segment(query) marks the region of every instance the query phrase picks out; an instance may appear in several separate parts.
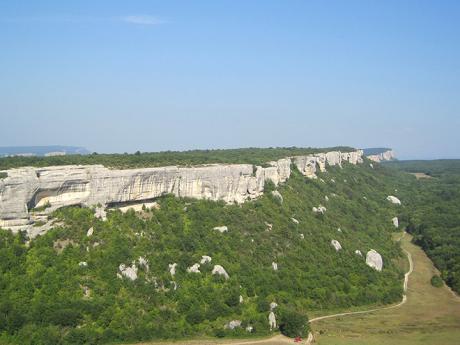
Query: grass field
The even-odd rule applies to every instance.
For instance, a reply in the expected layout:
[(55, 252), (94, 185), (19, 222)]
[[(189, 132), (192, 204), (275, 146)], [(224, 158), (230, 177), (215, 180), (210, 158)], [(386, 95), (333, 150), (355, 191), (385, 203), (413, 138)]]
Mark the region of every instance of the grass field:
[[(368, 314), (351, 315), (317, 321), (312, 324), (312, 328), (315, 338), (315, 344), (322, 345), (413, 345), (417, 344), (438, 345), (460, 345), (460, 298), (454, 295), (447, 287), (437, 288), (431, 286), (430, 280), (436, 270), (432, 263), (421, 249), (410, 242), (410, 236), (406, 235), (401, 240), (402, 248), (407, 250), (411, 254), (414, 267), (409, 279), (407, 295), (407, 302), (401, 307), (373, 312)], [(282, 345), (295, 342), (279, 335), (268, 339), (250, 340), (222, 340), (206, 339), (185, 341), (144, 343), (141, 345), (205, 345), (218, 344), (247, 345)], [(408, 266), (407, 260), (403, 264)]]
[(402, 240), (402, 247), (411, 253), (414, 265), (414, 270), (409, 279), (407, 298), (407, 302), (400, 307), (368, 314), (342, 317), (319, 321), (312, 325), (317, 344), (321, 345), (338, 344), (354, 345), (393, 344), (410, 345), (414, 344), (455, 345), (460, 344), (460, 298), (454, 296), (447, 287), (437, 288), (431, 286), (430, 279), (436, 271), (432, 263), (420, 248), (410, 243), (410, 236), (405, 236)]

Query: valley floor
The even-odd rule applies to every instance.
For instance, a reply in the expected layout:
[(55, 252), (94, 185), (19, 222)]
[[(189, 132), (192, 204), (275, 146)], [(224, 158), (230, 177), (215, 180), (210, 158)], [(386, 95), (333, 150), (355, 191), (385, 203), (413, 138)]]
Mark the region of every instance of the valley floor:
[[(431, 278), (437, 271), (422, 249), (412, 244), (410, 236), (407, 235), (401, 238), (401, 246), (411, 255), (413, 262), (413, 272), (409, 277), (407, 295), (407, 302), (397, 307), (384, 309), (366, 314), (360, 314), (341, 316), (316, 321), (311, 325), (315, 336), (315, 344), (322, 345), (383, 345), (390, 344), (413, 345), (417, 344), (448, 345), (454, 345), (459, 344), (460, 334), (460, 298), (452, 293), (447, 287), (435, 288), (430, 283)], [(143, 343), (142, 345), (186, 345), (201, 344), (205, 345), (218, 344), (247, 345), (280, 345), (294, 342), (293, 340), (278, 335), (267, 339), (251, 340), (217, 340), (213, 339), (170, 342)]]

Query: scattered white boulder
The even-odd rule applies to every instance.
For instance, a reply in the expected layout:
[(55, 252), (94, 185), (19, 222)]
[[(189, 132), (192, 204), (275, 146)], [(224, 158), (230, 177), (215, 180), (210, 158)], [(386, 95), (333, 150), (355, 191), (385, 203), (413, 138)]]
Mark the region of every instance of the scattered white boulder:
[(282, 195), (278, 192), (280, 191), (274, 190), (276, 191), (272, 191), (272, 195), (279, 200), (280, 200), (281, 204), (284, 201)]
[(199, 263), (195, 263), (195, 264), (188, 268), (187, 267), (187, 272), (190, 273), (201, 273), (199, 269), (200, 268), (200, 264)]
[(246, 331), (251, 333), (252, 331), (253, 333), (253, 328), (254, 330), (253, 326), (249, 325), (246, 327)]
[(392, 222), (395, 228), (398, 228), (399, 226), (399, 221), (398, 217), (394, 217), (393, 219), (392, 217)]
[(146, 270), (147, 271), (149, 270), (149, 266), (148, 261), (147, 259), (141, 256), (140, 258), (139, 256), (138, 262), (140, 267), (144, 267)]
[(213, 259), (209, 256), (205, 255), (203, 255), (200, 261), (200, 264), (206, 264), (211, 262), (212, 260)]
[(312, 210), (314, 213), (323, 214), (327, 211), (326, 207), (325, 207), (321, 205), (317, 206), (319, 207), (313, 207)]
[(92, 236), (94, 232), (94, 228), (92, 227), (90, 228), (89, 228), (86, 235), (88, 236), (86, 237), (88, 237)]
[(268, 318), (270, 329), (271, 331), (275, 329), (276, 329), (277, 325), (276, 321), (276, 317), (273, 311), (272, 310), (269, 314)]
[(291, 218), (292, 222), (296, 223), (294, 224), (299, 224), (299, 221), (297, 219), (293, 218)]
[(265, 223), (266, 227), (266, 231), (271, 231), (273, 227), (273, 224), (266, 222)]
[(326, 195), (324, 198), (327, 203), (329, 201), (329, 197)]
[(303, 233), (301, 233), (300, 236), (301, 239), (303, 240), (305, 237)]
[(242, 295), (240, 295), (239, 298), (239, 302), (240, 304), (244, 302), (244, 299)]
[(336, 183), (335, 179), (332, 178), (330, 181), (333, 183)]
[(228, 232), (228, 227), (226, 226), (217, 226), (213, 228), (213, 230), (218, 231), (221, 233)]
[(401, 205), (401, 202), (397, 197), (393, 196), (389, 195), (391, 196), (387, 196), (387, 200), (394, 204)]
[(226, 330), (227, 329), (228, 329), (232, 330), (236, 328), (241, 327), (242, 321), (240, 320), (233, 320), (229, 322), (225, 325)]
[(217, 274), (218, 275), (224, 276), (225, 279), (229, 279), (229, 276), (225, 269), (220, 265), (215, 265), (212, 271), (212, 274), (215, 275)]
[(361, 256), (362, 258), (362, 252), (359, 250), (355, 250), (355, 252), (353, 252), (357, 255)]
[(107, 214), (104, 208), (105, 207), (96, 207), (95, 212), (95, 217), (101, 219), (102, 221), (106, 221), (107, 219)]
[(339, 241), (335, 240), (331, 240), (331, 244), (337, 252), (338, 251), (342, 249), (341, 243), (340, 245)]
[(88, 265), (88, 263), (84, 261), (80, 262), (77, 264), (81, 267), (87, 267)]
[(383, 267), (383, 260), (381, 256), (378, 252), (373, 249), (371, 249), (371, 250), (367, 252), (366, 259), (366, 264), (371, 267), (378, 271), (381, 271)]
[(276, 262), (272, 262), (272, 267), (274, 271), (277, 271), (278, 269), (278, 264)]
[(340, 227), (336, 230), (341, 233), (342, 231)]
[(172, 275), (170, 276), (174, 276), (176, 273), (176, 271), (177, 263), (172, 263), (174, 264), (170, 264), (168, 265), (170, 274)]
[(86, 299), (90, 298), (91, 294), (91, 291), (89, 287), (85, 286), (83, 286), (83, 297)]
[(134, 263), (130, 266), (126, 266), (125, 264), (120, 264), (119, 266), (119, 270), (121, 274), (116, 276), (121, 277), (123, 276), (131, 280), (131, 281), (135, 281), (138, 277), (137, 275), (138, 269)]
[(270, 303), (270, 310), (272, 311), (279, 306), (278, 305), (277, 303), (273, 301), (273, 302)]

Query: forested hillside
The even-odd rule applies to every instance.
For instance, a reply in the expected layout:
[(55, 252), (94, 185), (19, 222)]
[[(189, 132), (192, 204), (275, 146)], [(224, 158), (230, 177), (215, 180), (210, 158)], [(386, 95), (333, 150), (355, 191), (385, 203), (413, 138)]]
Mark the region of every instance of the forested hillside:
[[(363, 305), (391, 303), (400, 300), (402, 272), (397, 263), (401, 255), (400, 247), (391, 240), (391, 232), (395, 230), (391, 220), (404, 210), (404, 206), (393, 205), (385, 199), (389, 194), (398, 195), (393, 188), (400, 173), (377, 166), (373, 170), (367, 163), (356, 166), (330, 167), (315, 180), (306, 178), (295, 170), (288, 182), (277, 189), (283, 200), (271, 193), (276, 188), (269, 183), (263, 197), (241, 205), (228, 205), (218, 202), (179, 199), (167, 195), (159, 200), (159, 208), (122, 214), (119, 210), (109, 212), (107, 221), (96, 219), (92, 209), (74, 207), (55, 211), (56, 227), (45, 235), (26, 243), (23, 236), (0, 231), (0, 344), (95, 344), (208, 335), (219, 336), (239, 336), (262, 335), (270, 332), (268, 316), (272, 309), (279, 325), (284, 328), (292, 315), (307, 315), (312, 311)], [(383, 270), (379, 272), (365, 264), (365, 255), (372, 248), (383, 256)], [(215, 264), (222, 266), (228, 275), (211, 274)], [(327, 209), (324, 214), (312, 212), (312, 208), (322, 205)], [(228, 323), (233, 320), (241, 321), (241, 325), (232, 330)], [(331, 244), (332, 239), (340, 242), (342, 249), (337, 251)], [(199, 262), (199, 273), (189, 272)], [(213, 228), (226, 226), (228, 231), (221, 232)], [(210, 256), (211, 262), (203, 262), (203, 256)]]
[(410, 222), (408, 229), (414, 236), (414, 242), (422, 247), (440, 271), (442, 277), (453, 290), (460, 294), (460, 160), (437, 160), (433, 161), (408, 161), (385, 163), (386, 166), (403, 171), (420, 174), (418, 180), (414, 177), (411, 182), (403, 189), (408, 207), (407, 212)]
[(0, 170), (4, 170), (26, 166), (31, 166), (42, 167), (56, 165), (70, 165), (79, 164), (83, 165), (92, 164), (101, 164), (107, 167), (118, 168), (129, 168), (152, 167), (175, 165), (182, 166), (217, 163), (246, 163), (258, 165), (263, 165), (272, 160), (276, 160), (290, 156), (296, 156), (331, 151), (335, 151), (350, 152), (356, 150), (350, 147), (314, 148), (307, 148), (289, 147), (287, 148), (252, 148), (230, 149), (199, 150), (181, 151), (148, 152), (131, 154), (99, 154), (95, 153), (88, 155), (72, 155), (45, 157), (23, 157), (21, 156), (0, 158)]

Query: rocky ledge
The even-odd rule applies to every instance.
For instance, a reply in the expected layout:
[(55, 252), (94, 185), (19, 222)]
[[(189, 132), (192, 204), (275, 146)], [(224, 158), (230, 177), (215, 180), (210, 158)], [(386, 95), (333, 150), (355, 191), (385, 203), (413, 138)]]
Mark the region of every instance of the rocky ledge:
[(113, 170), (100, 165), (76, 166), (53, 166), (42, 168), (26, 167), (3, 171), (8, 177), (0, 179), (0, 227), (13, 230), (28, 229), (35, 220), (46, 220), (46, 215), (61, 207), (74, 205), (89, 206), (125, 206), (130, 204), (151, 201), (165, 194), (172, 194), (178, 197), (186, 197), (200, 199), (220, 200), (230, 203), (241, 203), (258, 197), (263, 194), (265, 182), (269, 180), (277, 185), (286, 181), (290, 176), (292, 162), (302, 174), (311, 178), (316, 178), (316, 171), (325, 171), (327, 166), (342, 165), (343, 161), (353, 164), (362, 163), (363, 150), (343, 152), (336, 151), (304, 156), (290, 157), (267, 163), (268, 167), (254, 166), (250, 164), (220, 164), (191, 167), (181, 167), (173, 166), (153, 168)]

